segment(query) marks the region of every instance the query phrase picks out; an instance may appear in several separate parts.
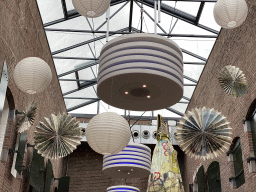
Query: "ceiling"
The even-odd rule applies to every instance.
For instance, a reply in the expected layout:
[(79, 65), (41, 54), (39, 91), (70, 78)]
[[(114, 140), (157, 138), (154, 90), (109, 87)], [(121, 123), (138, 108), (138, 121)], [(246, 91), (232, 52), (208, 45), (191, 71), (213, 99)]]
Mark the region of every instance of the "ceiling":
[[(165, 119), (172, 120), (179, 120), (185, 112), (207, 60), (221, 28), (215, 22), (213, 16), (213, 8), (216, 0), (181, 0), (177, 1), (169, 0), (165, 0), (161, 1), (161, 22), (157, 24), (157, 30), (158, 34), (171, 39), (181, 47), (183, 53), (184, 65), (184, 94), (180, 102), (165, 109), (154, 111), (128, 111), (110, 106), (102, 101), (97, 96), (97, 86), (98, 60), (101, 49), (106, 42), (106, 14), (94, 19), (84, 17), (77, 13), (72, 4), (72, 0), (37, 0), (38, 5), (51, 51), (57, 72), (67, 110), (67, 111), (75, 116), (84, 117), (91, 117), (98, 113), (109, 111), (114, 112), (125, 116), (129, 115), (137, 120), (140, 116), (143, 119), (155, 119), (157, 114), (161, 114)], [(125, 34), (139, 32), (154, 33), (154, 0), (112, 0), (110, 10), (109, 35), (109, 40)]]

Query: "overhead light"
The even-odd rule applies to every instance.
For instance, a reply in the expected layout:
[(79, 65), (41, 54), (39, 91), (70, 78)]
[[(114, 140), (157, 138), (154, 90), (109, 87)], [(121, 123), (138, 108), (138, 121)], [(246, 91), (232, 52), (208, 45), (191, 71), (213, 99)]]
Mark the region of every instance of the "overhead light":
[[(162, 109), (173, 105), (180, 101), (183, 95), (183, 59), (182, 52), (176, 43), (169, 39), (155, 34), (139, 33), (134, 34), (124, 35), (111, 40), (103, 46), (100, 55), (99, 71), (97, 89), (97, 93), (100, 99), (106, 103), (115, 107), (128, 110), (141, 111), (150, 111)], [(129, 95), (125, 93), (129, 91)], [(152, 99), (148, 99), (147, 95)]]
[(125, 94), (128, 94), (128, 92), (125, 92)]
[(147, 98), (150, 98), (150, 95), (148, 95)]

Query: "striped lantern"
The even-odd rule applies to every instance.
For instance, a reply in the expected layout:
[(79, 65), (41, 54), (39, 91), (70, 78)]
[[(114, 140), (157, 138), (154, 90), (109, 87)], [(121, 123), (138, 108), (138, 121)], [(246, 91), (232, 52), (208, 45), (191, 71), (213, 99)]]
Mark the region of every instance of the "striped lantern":
[(108, 154), (115, 154), (121, 151), (126, 147), (130, 140), (131, 134), (129, 125), (127, 121), (121, 116), (115, 113), (111, 112), (105, 112), (100, 114), (99, 114), (92, 118), (89, 123), (86, 129), (86, 135), (87, 141), (91, 148), (96, 152), (104, 155)]
[(248, 8), (246, 3), (245, 0), (218, 0), (214, 7), (214, 18), (217, 24), (224, 28), (230, 29), (235, 28), (241, 25), (246, 19), (248, 12)]
[(128, 110), (143, 111), (150, 111), (165, 108), (173, 105), (181, 99), (183, 95), (183, 59), (181, 49), (171, 40), (164, 37), (153, 34), (139, 33), (135, 34), (124, 35), (110, 41), (101, 49), (100, 59), (97, 92), (101, 100), (115, 107)]
[(120, 153), (112, 155), (105, 155), (103, 161), (103, 173), (107, 175), (112, 177), (123, 178), (142, 178), (146, 177), (150, 174), (151, 166), (151, 152), (150, 148), (142, 144), (133, 143), (129, 143)]
[(86, 17), (93, 18), (94, 18), (98, 17), (102, 15), (106, 12), (110, 5), (111, 0), (72, 0), (73, 5), (76, 10), (82, 15)]
[(116, 186), (112, 186), (108, 188), (107, 187), (107, 192), (140, 192), (140, 190), (138, 188), (130, 186), (124, 185), (120, 185)]
[(52, 77), (52, 73), (50, 68), (48, 64), (43, 60), (39, 58), (35, 57), (29, 57), (20, 61), (15, 67), (13, 77), (16, 84), (19, 89), (29, 94), (34, 94), (38, 93), (42, 91), (47, 87), (48, 87), (51, 81)]

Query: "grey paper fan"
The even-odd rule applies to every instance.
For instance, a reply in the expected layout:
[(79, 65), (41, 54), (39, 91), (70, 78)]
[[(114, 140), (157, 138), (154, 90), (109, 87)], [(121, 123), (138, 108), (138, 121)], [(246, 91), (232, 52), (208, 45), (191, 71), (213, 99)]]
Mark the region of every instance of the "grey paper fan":
[(71, 116), (64, 113), (62, 114), (59, 113), (56, 117), (53, 113), (50, 118), (45, 118), (45, 122), (40, 122), (40, 126), (36, 126), (35, 139), (35, 147), (38, 151), (38, 153), (45, 157), (49, 159), (55, 159), (64, 157), (73, 152), (76, 147), (81, 144), (82, 134), (82, 127), (79, 126), (80, 121), (76, 121), (76, 118), (72, 118)]
[(228, 95), (235, 97), (239, 97), (245, 94), (248, 88), (245, 76), (242, 71), (238, 68), (234, 66), (229, 65), (224, 67), (223, 67), (219, 73), (219, 77), (218, 77), (220, 85)]
[(228, 150), (231, 143), (232, 127), (231, 129), (229, 125), (230, 123), (226, 121), (226, 117), (222, 116), (221, 113), (213, 109), (209, 109), (205, 107), (199, 109), (197, 108), (193, 109), (192, 111), (188, 111), (180, 121), (177, 126), (176, 138), (179, 143), (179, 145), (183, 151), (193, 157), (201, 159), (207, 159), (216, 157), (220, 154)]
[(35, 123), (34, 122), (37, 112), (37, 108), (38, 109), (36, 104), (37, 103), (31, 102), (25, 110), (21, 112), (18, 112), (18, 120), (17, 122), (18, 132), (21, 133), (27, 130), (31, 126)]

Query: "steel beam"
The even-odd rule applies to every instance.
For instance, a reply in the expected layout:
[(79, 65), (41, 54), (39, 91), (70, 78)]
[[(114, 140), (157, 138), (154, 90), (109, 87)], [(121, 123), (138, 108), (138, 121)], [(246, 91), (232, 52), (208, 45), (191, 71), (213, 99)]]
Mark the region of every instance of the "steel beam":
[(65, 0), (61, 0), (62, 6), (63, 11), (64, 19), (67, 19), (68, 18), (68, 14)]
[[(198, 81), (185, 75), (183, 75), (184, 78), (191, 81), (195, 83), (198, 83)], [(185, 84), (184, 85), (185, 87)]]
[(95, 80), (91, 80), (77, 79), (57, 79), (60, 81), (80, 81), (91, 82), (95, 82)]
[(88, 105), (96, 102), (100, 100), (92, 100), (87, 102), (86, 102), (75, 106), (67, 109), (67, 112), (73, 111), (74, 110)]
[(184, 114), (170, 107), (167, 107), (166, 109), (178, 115), (183, 116), (184, 116)]
[[(103, 35), (98, 37), (82, 42), (68, 47), (52, 52), (52, 55), (54, 55), (70, 50), (84, 45), (100, 40), (106, 38), (106, 35)], [(125, 29), (117, 30), (121, 32), (124, 31), (125, 31), (129, 28), (123, 28)], [(114, 34), (110, 34), (110, 36), (112, 35)]]
[(205, 3), (206, 2), (201, 2), (200, 5), (196, 18), (196, 21), (194, 22), (198, 23), (202, 13)]
[(130, 0), (130, 8), (129, 21), (129, 32), (131, 32), (132, 28), (132, 24), (133, 10), (133, 0)]
[(186, 101), (190, 101), (190, 99), (188, 97), (184, 96), (183, 95), (183, 99), (188, 100)]
[[(83, 118), (92, 118), (98, 114), (84, 114), (70, 113), (72, 117)], [(155, 116), (151, 117), (153, 116), (142, 116), (140, 120), (149, 120), (149, 121), (153, 120), (157, 120), (157, 117)], [(178, 117), (163, 117), (161, 118), (165, 121), (172, 120), (178, 121), (181, 119)], [(134, 120), (139, 118), (141, 116), (135, 116), (121, 115), (126, 119), (130, 119)]]
[(203, 61), (207, 62), (207, 59), (198, 55), (186, 50), (181, 48), (182, 52), (183, 52), (189, 55), (199, 59)]
[[(203, 38), (216, 38), (219, 36), (215, 35), (205, 35), (189, 34), (172, 34), (162, 33), (158, 33), (156, 34), (161, 36), (176, 37), (186, 37)], [(79, 33), (95, 33), (104, 34), (107, 32), (105, 31), (99, 31), (83, 30), (66, 29), (65, 29), (45, 28), (45, 31), (51, 31), (62, 32)], [(121, 32), (113, 31), (109, 31), (109, 34), (113, 34), (111, 35), (118, 34), (130, 34), (133, 32)], [(139, 32), (141, 31), (137, 31), (135, 32)]]
[(81, 88), (74, 89), (65, 93), (63, 93), (63, 96), (76, 92), (89, 87), (94, 85), (98, 82), (97, 81), (98, 80), (94, 79), (96, 81), (93, 82), (86, 82), (82, 84), (81, 83)]

